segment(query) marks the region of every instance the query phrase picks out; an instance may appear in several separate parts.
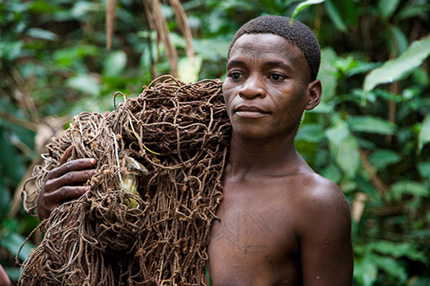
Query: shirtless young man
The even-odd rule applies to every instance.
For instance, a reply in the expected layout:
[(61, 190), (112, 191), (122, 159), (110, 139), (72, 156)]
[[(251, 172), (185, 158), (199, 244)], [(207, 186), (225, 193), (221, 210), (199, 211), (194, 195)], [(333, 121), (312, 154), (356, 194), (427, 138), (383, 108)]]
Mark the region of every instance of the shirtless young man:
[[(349, 207), (343, 194), (337, 185), (315, 173), (295, 150), (294, 139), (304, 111), (314, 109), (320, 101), (322, 89), (320, 81), (316, 79), (320, 60), (320, 49), (314, 34), (304, 25), (296, 21), (290, 26), (288, 18), (276, 16), (258, 17), (244, 25), (235, 35), (228, 54), (227, 77), (223, 85), (223, 92), (227, 110), (233, 129), (231, 147), (224, 176), (224, 196), (217, 213), (220, 220), (215, 222), (213, 226), (208, 250), (209, 256), (208, 270), (212, 286), (236, 285), (240, 286), (261, 285), (346, 286), (352, 284), (353, 258)], [(82, 195), (87, 189), (76, 184), (84, 182), (95, 173), (90, 168), (96, 163), (90, 159), (82, 159), (62, 164), (51, 172), (39, 196), (38, 211), (39, 217), (46, 218), (52, 210), (62, 202)]]

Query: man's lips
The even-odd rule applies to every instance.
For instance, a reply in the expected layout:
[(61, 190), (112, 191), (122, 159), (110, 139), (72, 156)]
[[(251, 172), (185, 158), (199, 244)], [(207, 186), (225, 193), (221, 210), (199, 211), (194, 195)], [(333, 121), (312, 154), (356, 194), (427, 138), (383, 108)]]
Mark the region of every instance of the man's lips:
[(260, 118), (268, 114), (269, 113), (259, 107), (242, 105), (243, 106), (238, 106), (238, 107), (234, 109), (234, 111), (239, 117), (246, 118)]

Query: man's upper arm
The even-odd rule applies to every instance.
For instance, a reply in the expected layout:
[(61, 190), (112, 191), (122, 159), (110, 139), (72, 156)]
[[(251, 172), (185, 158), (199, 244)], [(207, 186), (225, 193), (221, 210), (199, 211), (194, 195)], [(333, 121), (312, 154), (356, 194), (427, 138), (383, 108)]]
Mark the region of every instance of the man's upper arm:
[(300, 255), (303, 279), (303, 286), (319, 285), (336, 286), (347, 286), (352, 284), (353, 264), (353, 254), (351, 238), (351, 223), (349, 207), (345, 198), (338, 186), (329, 181), (323, 180), (316, 184), (314, 189), (307, 191), (303, 201), (302, 212), (302, 218), (300, 219), (299, 232)]

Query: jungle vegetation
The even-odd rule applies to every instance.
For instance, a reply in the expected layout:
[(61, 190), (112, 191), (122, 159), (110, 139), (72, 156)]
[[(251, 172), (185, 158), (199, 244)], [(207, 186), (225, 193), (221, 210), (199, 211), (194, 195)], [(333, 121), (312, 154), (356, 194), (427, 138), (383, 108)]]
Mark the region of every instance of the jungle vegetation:
[[(26, 213), (20, 200), (23, 181), (31, 175), (33, 165), (41, 162), (40, 155), (49, 139), (66, 128), (76, 114), (83, 111), (110, 111), (113, 107), (113, 94), (117, 91), (136, 97), (156, 76), (170, 73), (188, 82), (209, 78), (224, 78), (227, 50), (234, 32), (244, 23), (254, 17), (267, 14), (292, 16), (308, 25), (318, 37), (322, 50), (322, 61), (319, 77), (323, 84), (323, 100), (318, 108), (305, 114), (296, 142), (297, 148), (314, 170), (340, 185), (351, 205), (355, 262), (354, 285), (367, 286), (407, 285), (411, 286), (430, 285), (430, 33), (430, 3), (426, 0), (334, 0), (306, 1), (302, 6), (298, 0), (186, 0), (182, 1), (152, 0), (143, 1), (115, 0), (8, 0), (0, 3), (0, 263), (14, 282), (20, 274), (14, 258), (22, 243), (39, 222), (37, 218)], [(40, 241), (43, 234), (34, 233), (17, 258), (22, 261)], [(178, 16), (186, 14), (186, 22), (178, 21)], [(156, 23), (164, 17), (166, 22)]]

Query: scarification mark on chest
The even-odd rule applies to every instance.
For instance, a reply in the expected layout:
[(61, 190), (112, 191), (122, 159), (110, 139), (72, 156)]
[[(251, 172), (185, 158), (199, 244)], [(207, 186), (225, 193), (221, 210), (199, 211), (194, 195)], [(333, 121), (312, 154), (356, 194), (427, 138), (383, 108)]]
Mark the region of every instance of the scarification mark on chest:
[(213, 237), (217, 241), (226, 240), (234, 246), (242, 251), (246, 254), (267, 252), (268, 245), (264, 243), (268, 234), (272, 233), (272, 231), (261, 215), (249, 208), (237, 212), (234, 208), (223, 208), (220, 213), (221, 221), (219, 227)]

